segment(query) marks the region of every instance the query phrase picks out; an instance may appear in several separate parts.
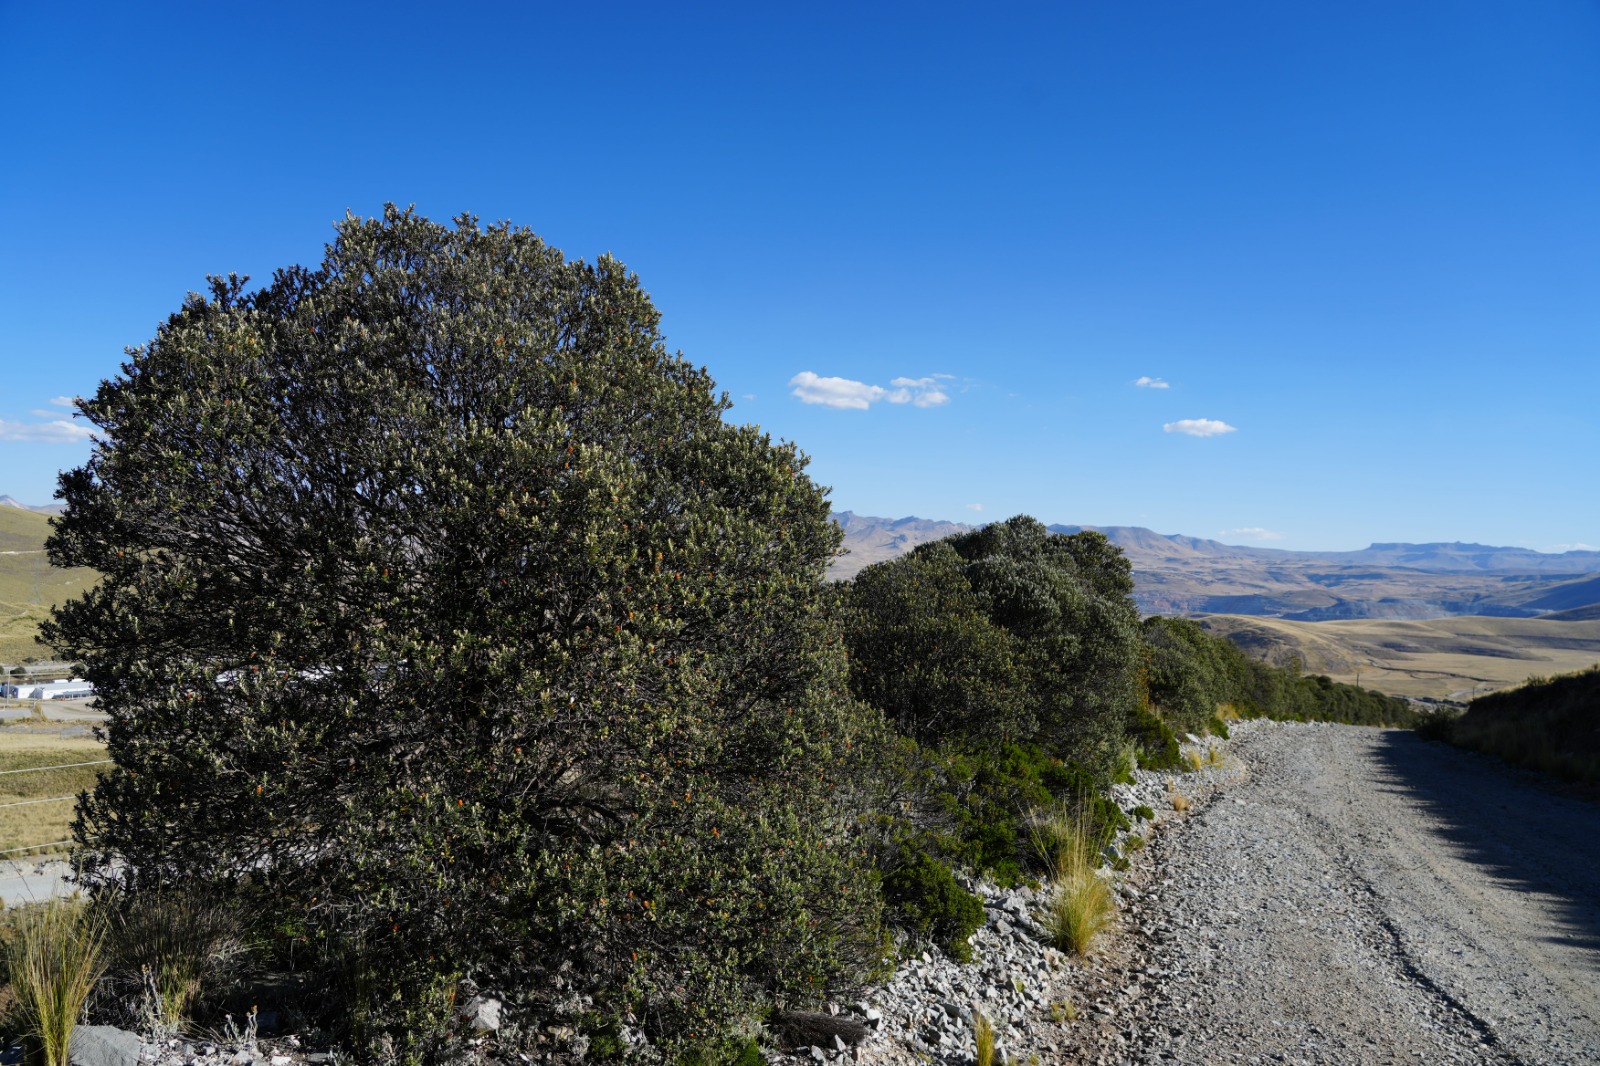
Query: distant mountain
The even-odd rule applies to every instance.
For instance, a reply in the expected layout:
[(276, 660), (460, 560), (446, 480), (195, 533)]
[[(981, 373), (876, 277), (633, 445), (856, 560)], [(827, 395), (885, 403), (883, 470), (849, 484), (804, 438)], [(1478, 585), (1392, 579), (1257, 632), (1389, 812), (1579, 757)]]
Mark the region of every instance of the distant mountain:
[(922, 519), (915, 517), (892, 519), (862, 516), (846, 510), (829, 516), (845, 531), (843, 546), (847, 554), (833, 562), (829, 569), (829, 577), (839, 580), (849, 579), (868, 565), (897, 557), (910, 551), (920, 544), (971, 530), (973, 526), (961, 523)]
[[(1237, 614), (1311, 621), (1370, 619), (1420, 620), (1462, 615), (1529, 617), (1580, 610), (1600, 600), (1600, 551), (1541, 553), (1529, 549), (1462, 543), (1375, 543), (1359, 551), (1313, 552), (1225, 544), (1211, 539), (1157, 533), (1144, 527), (1051, 525), (1051, 531), (1068, 535), (1087, 529), (1100, 532), (1121, 548), (1135, 569), (1135, 600), (1147, 614)], [(849, 578), (864, 566), (905, 553), (918, 544), (972, 528), (967, 524), (914, 518), (882, 519), (847, 512), (833, 516), (845, 530), (845, 546), (852, 552), (829, 571), (834, 578)]]
[(64, 507), (59, 504), (39, 506), (25, 504), (8, 495), (0, 495), (0, 506), (7, 506), (42, 514), (60, 514)]

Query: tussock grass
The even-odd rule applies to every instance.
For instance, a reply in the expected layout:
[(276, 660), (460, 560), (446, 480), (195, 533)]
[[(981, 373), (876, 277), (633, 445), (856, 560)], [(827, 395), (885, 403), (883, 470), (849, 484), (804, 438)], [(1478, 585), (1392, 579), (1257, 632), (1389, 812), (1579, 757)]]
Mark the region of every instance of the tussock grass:
[(107, 948), (113, 974), (122, 985), (138, 986), (145, 999), (144, 1012), (152, 1028), (171, 1033), (180, 1032), (203, 986), (242, 954), (244, 940), (239, 922), (230, 910), (189, 892), (169, 891), (110, 901), (114, 915), (108, 923)]
[(1190, 809), (1190, 802), (1187, 797), (1179, 793), (1174, 792), (1171, 796), (1171, 803), (1174, 810), (1181, 813)]
[(1190, 748), (1185, 752), (1183, 757), (1185, 763), (1191, 771), (1198, 771), (1203, 767), (1204, 763), (1203, 758), (1198, 749)]
[(1098, 849), (1085, 814), (1070, 814), (1063, 806), (1042, 819), (1035, 841), (1044, 857), (1053, 884), (1042, 922), (1057, 949), (1085, 956), (1090, 952), (1094, 939), (1110, 920), (1115, 908), (1109, 886), (1096, 872)]
[(994, 1066), (996, 1059), (995, 1049), (996, 1035), (993, 1025), (981, 1010), (974, 1009), (973, 1018), (977, 1066)]
[(1420, 730), (1466, 748), (1477, 750), (1558, 777), (1586, 784), (1600, 784), (1600, 664), (1585, 671), (1547, 678), (1537, 677), (1520, 687), (1474, 699), (1465, 713), (1454, 719), (1432, 719)]
[(16, 997), (17, 1015), (25, 1031), (38, 1041), (45, 1066), (67, 1066), (71, 1035), (88, 997), (105, 968), (103, 923), (82, 905), (58, 900), (21, 909), (6, 949), (10, 981)]

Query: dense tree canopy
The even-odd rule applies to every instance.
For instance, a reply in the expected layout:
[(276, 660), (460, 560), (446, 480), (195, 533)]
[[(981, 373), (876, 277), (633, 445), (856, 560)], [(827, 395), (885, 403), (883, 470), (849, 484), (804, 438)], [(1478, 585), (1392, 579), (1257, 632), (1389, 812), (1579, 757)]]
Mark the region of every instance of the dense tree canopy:
[(1106, 767), (1120, 741), (1123, 719), (1134, 701), (1139, 651), (1138, 615), (1131, 599), (1132, 572), (1123, 554), (1098, 532), (1053, 536), (1036, 519), (1021, 516), (921, 547), (900, 559), (866, 568), (855, 580), (848, 626), (854, 692), (879, 707), (905, 732), (924, 744), (959, 738), (982, 743), (1035, 742), (1054, 754), (1087, 767)]
[(98, 689), (117, 766), (81, 809), (77, 833), (92, 870), (115, 862), (134, 891), (197, 881), (252, 902), (277, 936), (314, 945), (327, 966), (365, 973), (351, 1014), (419, 1040), (431, 994), (463, 977), (507, 995), (530, 1027), (581, 992), (605, 1025), (630, 1020), (659, 1041), (694, 1041), (774, 999), (796, 1003), (872, 961), (877, 906), (841, 805), (865, 721), (846, 695), (843, 652), (823, 603), (821, 577), (840, 536), (796, 449), (721, 420), (727, 405), (706, 373), (665, 349), (649, 297), (617, 261), (570, 262), (527, 231), (460, 218), (452, 229), (391, 207), (381, 219), (344, 221), (321, 266), (283, 270), (257, 292), (232, 277), (189, 299), (81, 409), (99, 430), (91, 460), (62, 479), (66, 511), (49, 546), (54, 563), (98, 569), (103, 583), (58, 612), (47, 639), (84, 664)]

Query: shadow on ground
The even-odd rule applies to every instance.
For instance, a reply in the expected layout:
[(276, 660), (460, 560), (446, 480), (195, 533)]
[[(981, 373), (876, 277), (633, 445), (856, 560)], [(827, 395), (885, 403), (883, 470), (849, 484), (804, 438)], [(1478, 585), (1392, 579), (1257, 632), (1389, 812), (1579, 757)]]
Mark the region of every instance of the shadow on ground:
[(1600, 802), (1563, 793), (1557, 784), (1493, 758), (1422, 739), (1409, 732), (1389, 730), (1377, 747), (1380, 786), (1392, 792), (1397, 800), (1417, 806), (1436, 819), (1436, 831), (1456, 856), (1480, 869), (1484, 877), (1512, 890), (1542, 896), (1553, 920), (1545, 940), (1593, 953), (1592, 969), (1600, 973)]

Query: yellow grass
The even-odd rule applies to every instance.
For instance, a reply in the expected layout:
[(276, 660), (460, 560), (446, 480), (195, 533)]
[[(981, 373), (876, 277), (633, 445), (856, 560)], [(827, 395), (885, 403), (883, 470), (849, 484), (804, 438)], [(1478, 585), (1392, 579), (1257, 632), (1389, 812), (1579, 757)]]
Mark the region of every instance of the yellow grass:
[[(0, 806), (0, 851), (9, 852), (0, 858), (17, 858), (26, 853), (13, 850), (68, 840), (75, 803), (73, 799), (80, 791), (91, 790), (100, 772), (111, 768), (103, 764), (30, 773), (0, 774), (0, 804), (26, 803), (20, 806)], [(98, 761), (107, 758), (104, 746), (92, 737), (64, 737), (54, 733), (0, 731), (0, 771)]]
[(9, 976), (17, 1000), (17, 1012), (26, 1031), (38, 1040), (45, 1066), (67, 1066), (70, 1038), (88, 996), (105, 968), (102, 947), (105, 927), (83, 905), (56, 900), (26, 908), (17, 918), (6, 948)]
[(983, 1012), (975, 1009), (973, 1015), (977, 1066), (994, 1066), (996, 1035), (992, 1024)]
[(1187, 811), (1190, 807), (1190, 801), (1184, 795), (1174, 792), (1171, 796), (1171, 803), (1174, 810), (1181, 813)]
[(1064, 809), (1059, 809), (1042, 821), (1047, 828), (1036, 836), (1036, 843), (1050, 842), (1045, 854), (1052, 885), (1043, 923), (1056, 947), (1080, 955), (1088, 955), (1095, 938), (1110, 920), (1115, 908), (1109, 887), (1096, 871), (1097, 857), (1086, 817), (1069, 815)]
[(1494, 690), (1520, 685), (1531, 676), (1580, 671), (1600, 658), (1600, 621), (1565, 621), (1467, 616), (1418, 621), (1372, 619), (1317, 622), (1299, 622), (1253, 616), (1211, 615), (1202, 619), (1213, 634), (1235, 635), (1249, 651), (1281, 666), (1298, 658), (1308, 673), (1326, 674), (1336, 681), (1360, 685), (1393, 695), (1464, 699)]

